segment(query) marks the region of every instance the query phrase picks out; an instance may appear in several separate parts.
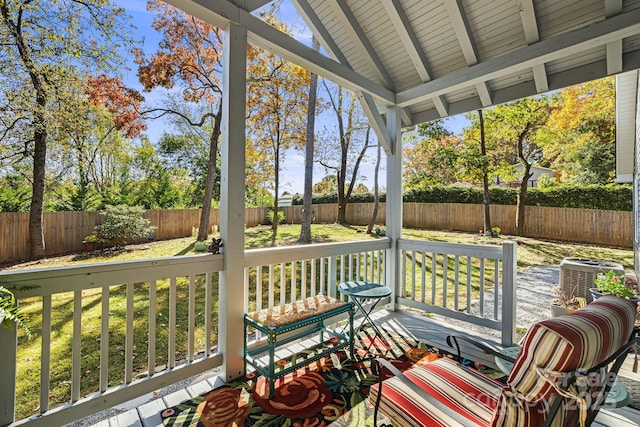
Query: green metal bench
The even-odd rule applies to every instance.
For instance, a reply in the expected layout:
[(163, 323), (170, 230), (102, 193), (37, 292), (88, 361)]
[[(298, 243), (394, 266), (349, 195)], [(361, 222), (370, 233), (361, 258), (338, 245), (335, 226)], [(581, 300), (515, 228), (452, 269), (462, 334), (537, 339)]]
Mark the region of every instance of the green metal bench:
[[(257, 371), (268, 379), (270, 397), (274, 397), (274, 383), (276, 379), (348, 346), (350, 355), (353, 359), (354, 352), (353, 328), (354, 304), (323, 295), (318, 295), (293, 303), (244, 314), (244, 351), (245, 373), (248, 365), (253, 366)], [(336, 338), (338, 342), (333, 342), (325, 348), (321, 348), (318, 352), (303, 359), (292, 362), (291, 366), (282, 367), (276, 371), (275, 366), (275, 352), (277, 347), (298, 340), (319, 331), (320, 344), (324, 342), (324, 333)], [(344, 334), (344, 328), (341, 332), (325, 327), (325, 320), (329, 319), (346, 312), (349, 318), (348, 322), (349, 334)], [(267, 336), (266, 344), (248, 350), (248, 330), (251, 327)], [(263, 363), (257, 356), (268, 353), (267, 364)]]

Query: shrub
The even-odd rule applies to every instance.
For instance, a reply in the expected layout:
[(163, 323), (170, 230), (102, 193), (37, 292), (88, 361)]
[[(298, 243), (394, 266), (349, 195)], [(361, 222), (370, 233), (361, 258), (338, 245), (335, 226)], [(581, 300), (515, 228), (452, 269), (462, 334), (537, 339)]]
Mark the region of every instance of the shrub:
[[(279, 209), (277, 216), (278, 224), (283, 224), (285, 221), (285, 216), (283, 211)], [(273, 209), (270, 209), (267, 214), (267, 219), (269, 223), (273, 224), (274, 218), (274, 213)]]
[(143, 237), (147, 237), (157, 228), (150, 225), (150, 220), (142, 217), (145, 211), (142, 207), (135, 206), (119, 205), (115, 206), (107, 205), (105, 211), (101, 212), (104, 216), (103, 223), (95, 228), (101, 237), (110, 241), (119, 247), (125, 246), (127, 239), (133, 239)]

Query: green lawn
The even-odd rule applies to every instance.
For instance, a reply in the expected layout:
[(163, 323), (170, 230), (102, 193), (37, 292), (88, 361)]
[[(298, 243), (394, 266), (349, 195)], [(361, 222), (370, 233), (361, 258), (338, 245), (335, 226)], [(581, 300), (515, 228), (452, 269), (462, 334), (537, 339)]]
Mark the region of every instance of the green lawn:
[[(603, 260), (619, 262), (628, 270), (633, 270), (633, 252), (631, 248), (620, 248), (604, 247), (587, 244), (571, 243), (556, 241), (548, 241), (516, 236), (501, 236), (497, 238), (484, 237), (477, 234), (444, 231), (405, 229), (402, 234), (404, 238), (436, 241), (481, 244), (500, 244), (505, 240), (512, 240), (518, 242), (518, 266), (522, 268), (533, 265), (557, 265), (566, 257), (572, 257)], [(122, 251), (113, 252), (107, 251), (88, 254), (81, 253), (8, 266), (2, 270), (15, 270), (77, 265), (93, 263), (196, 254), (194, 250), (195, 237), (186, 237), (167, 241), (153, 242), (141, 245), (130, 245)], [(354, 226), (342, 226), (330, 224), (312, 225), (312, 232), (315, 243), (361, 240), (367, 240), (376, 238), (365, 234), (366, 227)], [(246, 229), (245, 234), (245, 247), (249, 249), (271, 247), (272, 235), (270, 226), (260, 226)], [(300, 225), (279, 225), (276, 246), (295, 245), (300, 232)]]

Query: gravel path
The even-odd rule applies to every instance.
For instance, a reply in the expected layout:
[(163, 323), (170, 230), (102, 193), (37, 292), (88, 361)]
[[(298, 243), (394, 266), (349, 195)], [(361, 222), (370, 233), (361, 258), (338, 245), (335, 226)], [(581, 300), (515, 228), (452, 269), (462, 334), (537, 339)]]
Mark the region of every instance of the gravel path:
[[(559, 282), (559, 266), (539, 265), (528, 267), (517, 274), (516, 305), (516, 326), (521, 332), (517, 333), (517, 341), (521, 338), (526, 330), (533, 324), (541, 320), (551, 317), (550, 304), (554, 294), (553, 289)], [(500, 331), (441, 316), (434, 317), (449, 324), (461, 327), (468, 331), (476, 331), (480, 334), (500, 338)], [(494, 292), (485, 292), (485, 316), (491, 312), (494, 302)], [(471, 314), (479, 315), (479, 304), (472, 304)], [(497, 302), (501, 305), (501, 293)]]

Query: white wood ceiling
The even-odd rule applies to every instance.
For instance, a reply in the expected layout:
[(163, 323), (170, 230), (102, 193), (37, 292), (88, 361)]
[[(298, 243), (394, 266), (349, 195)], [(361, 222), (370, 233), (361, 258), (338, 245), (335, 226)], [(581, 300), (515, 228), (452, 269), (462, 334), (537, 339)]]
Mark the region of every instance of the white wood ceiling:
[(379, 137), (384, 124), (377, 113), (395, 104), (403, 108), (403, 125), (411, 125), (635, 69), (640, 68), (640, 0), (308, 0), (291, 0), (330, 56), (314, 52), (309, 47), (273, 29), (250, 13), (268, 2), (264, 0), (166, 0), (220, 27), (232, 22), (247, 27), (249, 41), (293, 61), (358, 93), (371, 119), (376, 120)]

